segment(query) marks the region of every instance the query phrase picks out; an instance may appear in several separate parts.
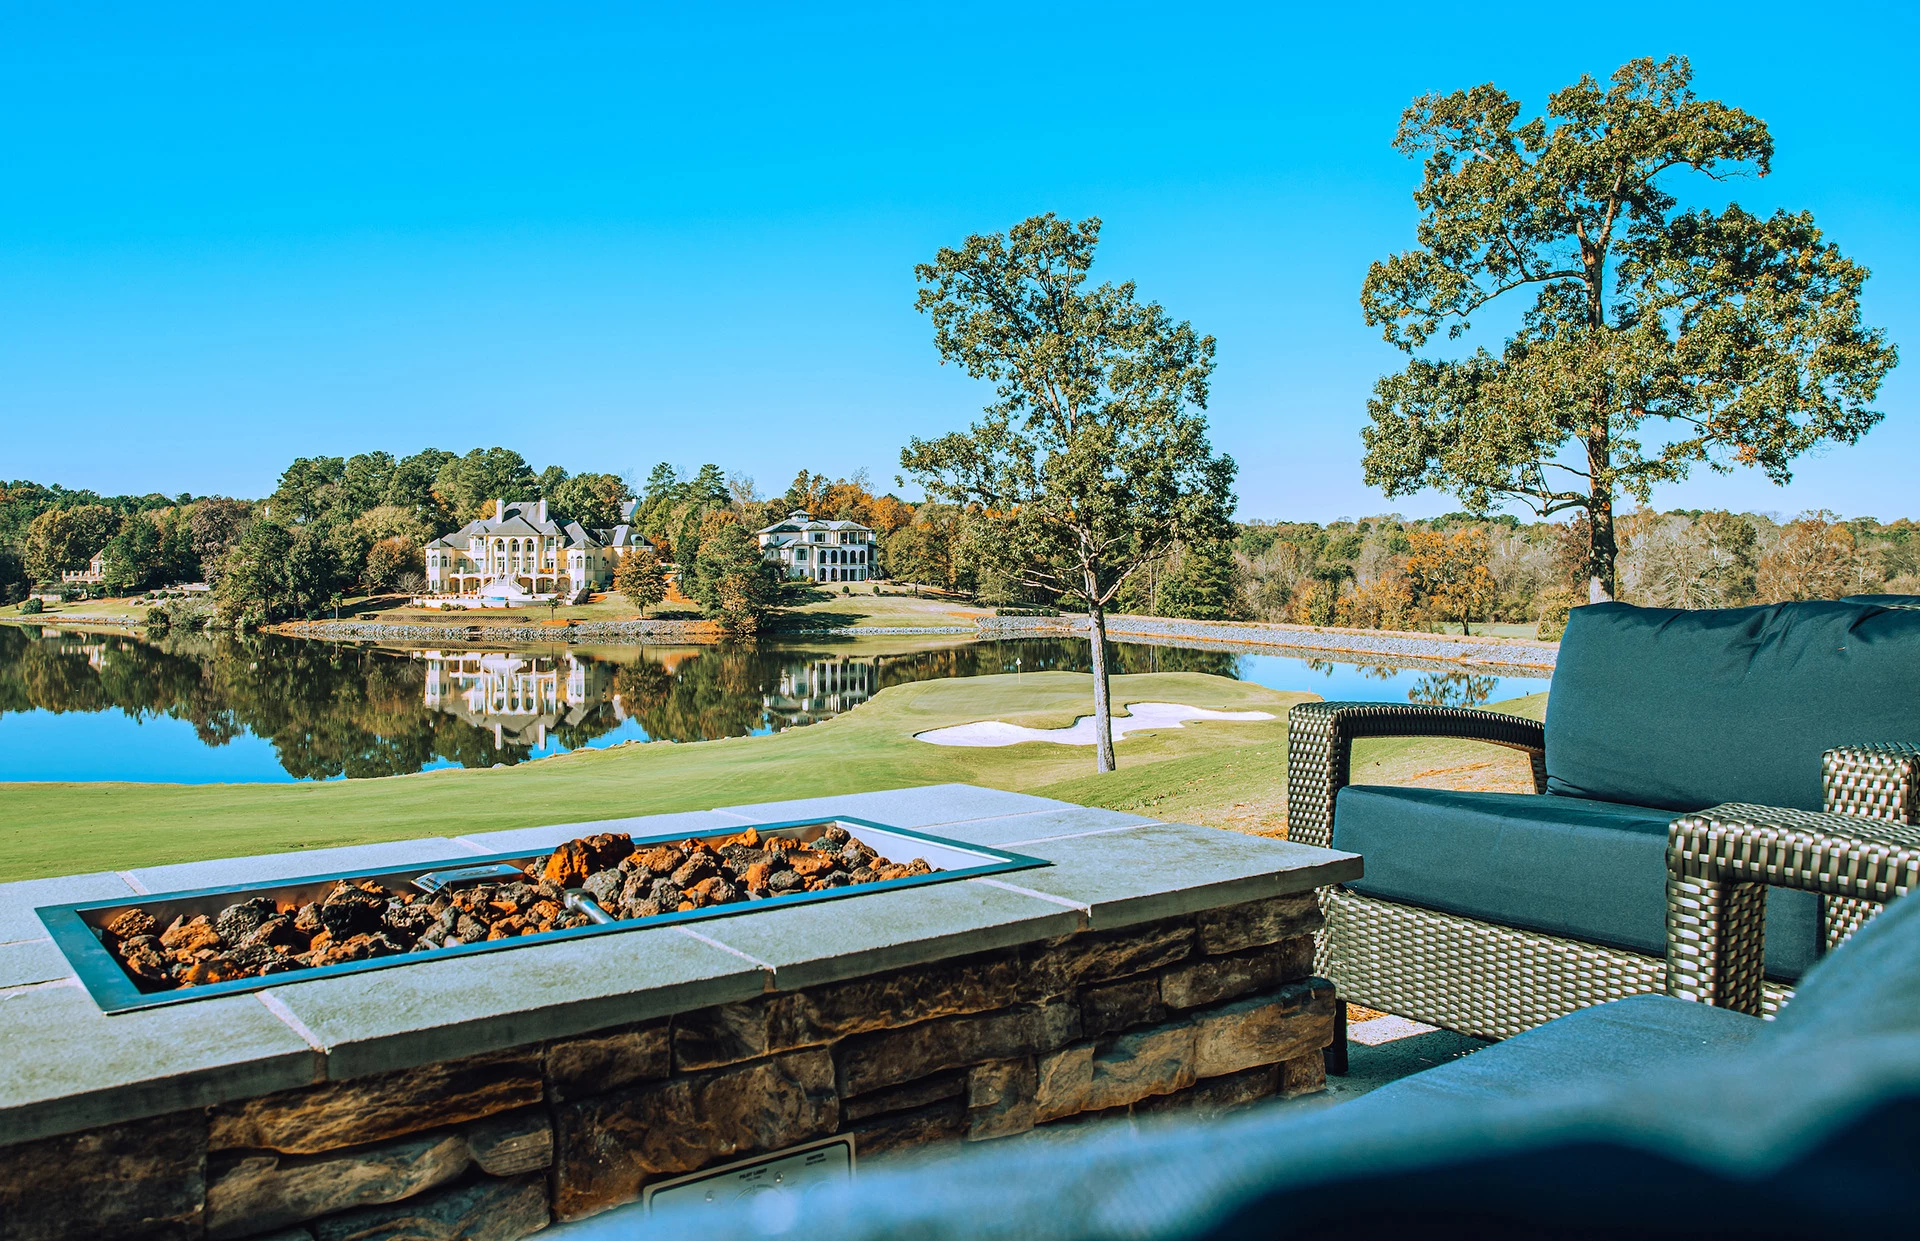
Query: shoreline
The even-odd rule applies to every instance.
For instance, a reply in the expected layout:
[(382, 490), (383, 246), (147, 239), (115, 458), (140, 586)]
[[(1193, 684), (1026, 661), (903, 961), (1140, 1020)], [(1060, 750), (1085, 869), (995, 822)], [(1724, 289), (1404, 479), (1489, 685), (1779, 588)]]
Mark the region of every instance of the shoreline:
[[(1281, 654), (1437, 670), (1466, 669), (1496, 674), (1534, 676), (1553, 671), (1559, 644), (1517, 638), (1304, 626), (1274, 622), (1224, 622), (1118, 615), (1107, 618), (1107, 635), (1114, 640), (1250, 654)], [(723, 640), (718, 624), (712, 620), (583, 621), (566, 624), (425, 625), (353, 620), (298, 621), (263, 627), (262, 631), (288, 637), (335, 641), (540, 645), (599, 643), (710, 645)], [(1089, 621), (1082, 615), (1054, 617), (981, 617), (971, 625), (814, 627), (764, 630), (757, 638), (768, 641), (898, 636), (971, 637), (981, 640), (1086, 636)], [(129, 618), (50, 615), (0, 618), (0, 623), (43, 627), (140, 629), (143, 623)]]

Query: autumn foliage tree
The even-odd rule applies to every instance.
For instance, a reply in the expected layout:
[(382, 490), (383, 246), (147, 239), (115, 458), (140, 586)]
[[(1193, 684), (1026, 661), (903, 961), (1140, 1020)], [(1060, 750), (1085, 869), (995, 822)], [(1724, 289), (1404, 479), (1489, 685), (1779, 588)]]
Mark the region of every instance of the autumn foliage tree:
[(1440, 619), (1460, 622), (1464, 634), (1471, 634), (1470, 623), (1476, 614), (1484, 616), (1496, 597), (1496, 584), (1488, 566), (1489, 548), (1486, 533), (1478, 529), (1460, 529), (1449, 532), (1412, 531), (1407, 536), (1411, 548), (1403, 569), (1417, 597)]
[(1646, 504), (1655, 485), (1680, 480), (1698, 463), (1719, 471), (1756, 466), (1778, 484), (1791, 480), (1791, 460), (1822, 442), (1854, 443), (1883, 417), (1870, 406), (1898, 356), (1882, 331), (1862, 326), (1859, 301), (1868, 272), (1825, 240), (1808, 212), (1756, 215), (1739, 205), (1684, 209), (1668, 181), (1690, 171), (1713, 180), (1770, 172), (1774, 140), (1761, 119), (1693, 93), (1686, 59), (1629, 61), (1604, 86), (1587, 76), (1549, 97), (1545, 114), (1522, 120), (1520, 104), (1491, 84), (1417, 99), (1401, 118), (1395, 146), (1423, 163), (1416, 248), (1371, 265), (1360, 297), (1368, 322), (1411, 355), (1443, 329), (1456, 340), (1482, 311), (1530, 291), (1518, 329), (1497, 349), (1441, 358), (1419, 358), (1377, 382), (1364, 435), (1366, 481), (1395, 496), (1431, 487), (1453, 492), (1477, 512), (1513, 500), (1545, 516), (1570, 510), (1586, 519), (1584, 590), (1595, 602), (1615, 595), (1615, 499), (1623, 492)]
[(663, 601), (666, 595), (667, 581), (664, 566), (650, 547), (641, 546), (627, 553), (621, 560), (616, 570), (613, 583), (616, 590), (638, 609), (643, 617), (647, 608)]

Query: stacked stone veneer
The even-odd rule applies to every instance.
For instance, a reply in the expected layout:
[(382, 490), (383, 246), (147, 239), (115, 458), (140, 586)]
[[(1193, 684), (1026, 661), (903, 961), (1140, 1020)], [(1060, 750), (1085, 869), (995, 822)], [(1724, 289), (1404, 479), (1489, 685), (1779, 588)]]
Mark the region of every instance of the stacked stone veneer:
[(1005, 1139), (1046, 1127), (1135, 1112), (1214, 1111), (1324, 1087), (1322, 1051), (1333, 1037), (1333, 986), (1309, 975), (1318, 910), (1310, 892), (908, 968), (454, 1061), (336, 1082), (0, 1148), (0, 1241), (78, 1238), (475, 1239), (503, 1241), (633, 1200), (649, 1182), (828, 1135), (852, 1134), (862, 1161), (932, 1144)]

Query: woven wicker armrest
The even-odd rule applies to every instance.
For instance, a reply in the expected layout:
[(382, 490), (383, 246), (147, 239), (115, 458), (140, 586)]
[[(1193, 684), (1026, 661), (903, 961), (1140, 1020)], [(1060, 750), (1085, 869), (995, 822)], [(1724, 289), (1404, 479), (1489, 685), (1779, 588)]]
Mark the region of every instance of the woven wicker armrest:
[(1355, 739), (1378, 737), (1431, 737), (1475, 740), (1526, 751), (1531, 757), (1536, 789), (1545, 791), (1544, 728), (1539, 722), (1498, 712), (1411, 704), (1344, 702), (1315, 702), (1296, 705), (1290, 712), (1287, 780), (1288, 838), (1296, 842), (1325, 847), (1330, 846), (1335, 796), (1350, 782), (1351, 746)]
[(1828, 812), (1910, 824), (1920, 820), (1920, 748), (1906, 743), (1852, 745), (1826, 751), (1823, 757), (1824, 806)]
[[(1766, 887), (1772, 885), (1811, 890), (1836, 909), (1848, 934), (1887, 901), (1905, 893), (1920, 880), (1920, 828), (1866, 817), (1733, 803), (1675, 819), (1670, 826), (1667, 856), (1668, 994), (1756, 1015), (1761, 1011)], [(1829, 946), (1845, 936), (1829, 936)]]

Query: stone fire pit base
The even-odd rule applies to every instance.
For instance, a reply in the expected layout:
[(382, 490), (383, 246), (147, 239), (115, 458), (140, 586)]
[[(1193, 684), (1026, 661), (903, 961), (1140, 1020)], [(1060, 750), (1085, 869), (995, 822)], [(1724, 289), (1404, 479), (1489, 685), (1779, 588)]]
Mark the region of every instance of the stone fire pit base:
[[(942, 1143), (980, 1142), (1127, 1113), (1211, 1112), (1320, 1089), (1336, 1010), (1332, 984), (1310, 976), (1318, 914), (1311, 887), (1358, 864), (1339, 854), (1024, 798), (971, 838), (1065, 861), (1010, 877), (1033, 887), (975, 879), (986, 914), (1010, 894), (1033, 902), (1032, 919), (1000, 919), (990, 948), (952, 953), (967, 937), (940, 936), (920, 947), (905, 927), (880, 952), (850, 933), (827, 905), (789, 912), (781, 940), (804, 932), (809, 914), (824, 914), (818, 930), (846, 935), (847, 965), (829, 969), (820, 944), (788, 965), (759, 958), (758, 994), (681, 1008), (632, 1002), (635, 1018), (556, 1034), (523, 1015), (519, 1040), (491, 1024), (491, 1049), (259, 1092), (0, 1145), (0, 1238), (435, 1238), (507, 1240), (632, 1201), (653, 1181), (829, 1135), (850, 1134), (862, 1162)], [(1094, 871), (1073, 861), (1099, 845), (1122, 856), (1143, 845), (1163, 862), (1159, 894), (1097, 892)], [(325, 1036), (301, 1018), (297, 986), (264, 1004), (282, 1006), (326, 1055)], [(872, 796), (833, 800), (836, 811), (889, 821)], [(1218, 855), (1180, 866), (1175, 841), (1234, 855), (1226, 877)], [(727, 935), (762, 915), (699, 925), (699, 937)], [(584, 941), (639, 952), (646, 932)], [(369, 987), (440, 967), (425, 965), (367, 976)], [(773, 821), (791, 807), (746, 808), (725, 812)], [(968, 839), (958, 826), (902, 822), (898, 807), (892, 821)], [(504, 961), (551, 951), (532, 947), (490, 959)]]

